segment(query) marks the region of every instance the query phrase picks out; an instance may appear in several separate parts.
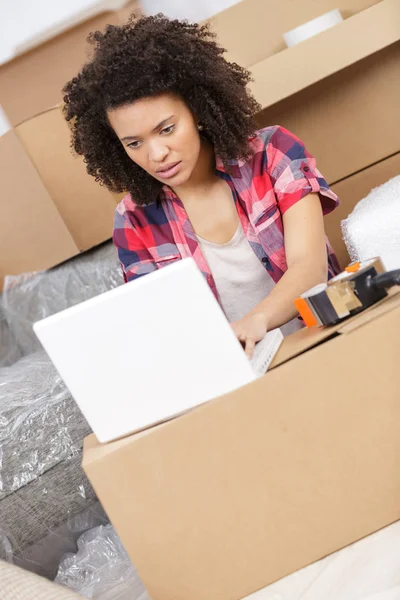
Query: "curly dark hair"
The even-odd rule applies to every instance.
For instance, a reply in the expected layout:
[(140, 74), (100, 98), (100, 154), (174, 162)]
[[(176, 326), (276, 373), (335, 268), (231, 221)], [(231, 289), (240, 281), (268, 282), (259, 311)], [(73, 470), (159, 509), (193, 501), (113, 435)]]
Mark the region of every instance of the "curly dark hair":
[(222, 54), (226, 51), (218, 45), (208, 26), (169, 19), (160, 14), (155, 16), (137, 18), (134, 14), (123, 26), (108, 25), (104, 32), (97, 31), (90, 34), (87, 41), (94, 47), (92, 57), (79, 74), (64, 86), (64, 114), (72, 130), (72, 147), (76, 153), (84, 157), (88, 173), (113, 192), (129, 192), (137, 204), (144, 205), (155, 200), (162, 185), (130, 159), (108, 121), (106, 111), (132, 102), (138, 99), (168, 92), (178, 95), (199, 119), (204, 128), (204, 133), (225, 165), (229, 170), (229, 159), (244, 158), (250, 154), (248, 139), (256, 128), (252, 116), (261, 108), (245, 87), (251, 79), (249, 72), (235, 63), (226, 62)]

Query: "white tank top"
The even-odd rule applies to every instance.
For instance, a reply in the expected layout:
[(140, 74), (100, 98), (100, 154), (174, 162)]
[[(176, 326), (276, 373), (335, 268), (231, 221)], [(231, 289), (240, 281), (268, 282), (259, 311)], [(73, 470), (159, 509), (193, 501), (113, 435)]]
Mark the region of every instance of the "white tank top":
[[(269, 295), (275, 283), (252, 249), (245, 235), (240, 223), (233, 237), (227, 244), (217, 244), (203, 239), (197, 236), (201, 248), (215, 281), (223, 309), (230, 323), (241, 319)], [(302, 327), (300, 320), (296, 318), (281, 327), (283, 334), (287, 335)]]

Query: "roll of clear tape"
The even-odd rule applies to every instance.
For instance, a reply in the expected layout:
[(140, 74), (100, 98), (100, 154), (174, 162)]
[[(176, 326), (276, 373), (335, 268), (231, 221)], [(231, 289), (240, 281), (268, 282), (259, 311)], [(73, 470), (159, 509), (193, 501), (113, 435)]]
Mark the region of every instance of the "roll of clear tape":
[(291, 47), (324, 31), (338, 24), (343, 21), (343, 19), (339, 9), (334, 9), (283, 34), (283, 36), (287, 47)]

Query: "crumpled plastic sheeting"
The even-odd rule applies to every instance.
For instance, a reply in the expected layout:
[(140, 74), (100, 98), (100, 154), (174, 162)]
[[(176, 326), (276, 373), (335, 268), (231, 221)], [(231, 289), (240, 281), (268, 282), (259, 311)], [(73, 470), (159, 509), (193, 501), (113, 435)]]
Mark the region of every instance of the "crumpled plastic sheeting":
[(16, 565), (27, 570), (32, 571), (42, 576), (52, 580), (56, 577), (60, 562), (63, 557), (66, 553), (75, 553), (77, 550), (77, 540), (84, 532), (100, 525), (107, 525), (109, 521), (99, 502), (94, 502), (89, 508), (76, 515), (69, 515), (66, 521), (52, 530), (44, 537), (37, 542), (25, 548), (20, 553), (12, 555), (12, 562)]
[(400, 268), (400, 175), (391, 179), (384, 184), (374, 189), (363, 199), (357, 204), (353, 211), (342, 223), (343, 238), (352, 261), (361, 261), (380, 256), (387, 270)]
[(98, 600), (150, 600), (146, 591), (120, 540), (111, 524), (88, 530), (78, 541), (78, 550), (77, 554), (66, 555), (61, 562), (55, 582), (64, 585), (88, 598)]
[(0, 499), (28, 484), (65, 459), (80, 454), (84, 437), (90, 433), (90, 428), (55, 368), (43, 350), (24, 358), (13, 365), (0, 369)]
[(5, 317), (2, 305), (2, 298), (0, 294), (0, 368), (11, 365), (21, 357), (21, 353), (17, 345), (14, 334), (9, 327)]
[(3, 301), (4, 313), (10, 329), (14, 334), (18, 347), (24, 356), (29, 355), (42, 347), (32, 329), (33, 323), (41, 319), (121, 285), (123, 281), (121, 270), (118, 261), (116, 250), (113, 244), (108, 243), (46, 272), (24, 274), (6, 277), (3, 294)]
[[(38, 478), (11, 494), (3, 498), (0, 503), (0, 558), (15, 562), (17, 558), (31, 556), (32, 570), (40, 572), (40, 561), (47, 562), (54, 549), (51, 544), (45, 544), (42, 549), (42, 556), (35, 559), (30, 550), (31, 546), (37, 545), (63, 524), (67, 524), (67, 530), (72, 532), (72, 523), (77, 528), (79, 521), (78, 516), (98, 502), (94, 492), (81, 467), (81, 455), (79, 454), (61, 462)], [(63, 554), (69, 547), (62, 547), (62, 542), (57, 550)], [(38, 564), (34, 565), (33, 560), (37, 560)]]

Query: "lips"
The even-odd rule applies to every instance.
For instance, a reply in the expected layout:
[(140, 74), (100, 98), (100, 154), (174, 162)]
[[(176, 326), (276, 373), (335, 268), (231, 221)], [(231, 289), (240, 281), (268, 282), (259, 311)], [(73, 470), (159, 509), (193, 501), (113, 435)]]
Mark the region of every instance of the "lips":
[(179, 162), (170, 163), (161, 168), (157, 169), (156, 173), (160, 177), (164, 179), (167, 179), (172, 177), (177, 174), (180, 169), (181, 163), (181, 161), (177, 161)]

